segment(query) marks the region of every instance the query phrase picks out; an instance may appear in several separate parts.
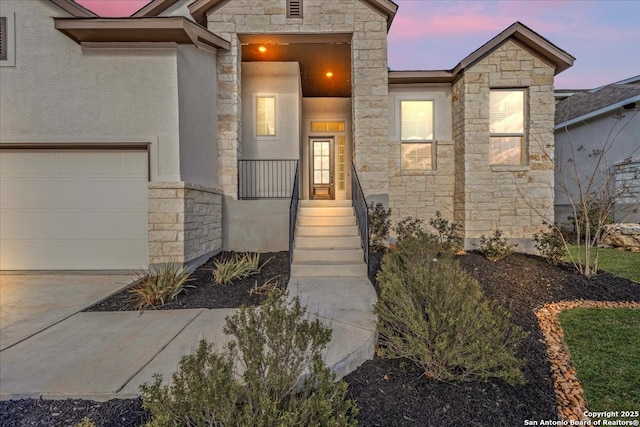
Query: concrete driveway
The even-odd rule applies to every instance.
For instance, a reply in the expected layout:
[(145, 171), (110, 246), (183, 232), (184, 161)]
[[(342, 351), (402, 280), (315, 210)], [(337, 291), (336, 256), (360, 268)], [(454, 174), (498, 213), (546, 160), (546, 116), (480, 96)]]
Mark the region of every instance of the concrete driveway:
[(134, 275), (116, 274), (54, 273), (29, 274), (0, 274), (0, 350), (6, 349), (67, 318), (128, 285), (135, 279)]

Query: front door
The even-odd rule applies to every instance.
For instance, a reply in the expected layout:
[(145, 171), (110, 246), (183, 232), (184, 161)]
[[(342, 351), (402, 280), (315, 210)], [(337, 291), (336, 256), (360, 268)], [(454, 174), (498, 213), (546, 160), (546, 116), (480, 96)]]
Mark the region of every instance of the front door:
[(310, 142), (311, 166), (310, 177), (311, 175), (311, 199), (318, 200), (332, 200), (335, 198), (334, 185), (334, 169), (333, 146), (333, 138), (311, 138)]

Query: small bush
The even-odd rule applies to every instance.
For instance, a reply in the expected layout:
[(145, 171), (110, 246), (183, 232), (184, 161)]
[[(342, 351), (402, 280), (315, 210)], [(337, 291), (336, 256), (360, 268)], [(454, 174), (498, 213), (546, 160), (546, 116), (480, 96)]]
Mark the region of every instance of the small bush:
[(236, 255), (229, 259), (224, 261), (214, 261), (215, 270), (213, 271), (214, 279), (215, 284), (230, 284), (233, 280), (250, 276), (251, 275), (259, 273), (264, 266), (271, 260), (271, 258), (260, 265), (260, 253), (246, 253), (241, 256)]
[(524, 362), (516, 357), (516, 349), (526, 334), (521, 329), (511, 324), (508, 313), (497, 304), (485, 298), (478, 283), (464, 272), (450, 254), (436, 257), (441, 248), (426, 236), (409, 237), (398, 245), (397, 249), (384, 257), (377, 278), (380, 289), (380, 298), (375, 307), (378, 318), (380, 353), (383, 357), (409, 359), (422, 368), (428, 378), (447, 381), (455, 380), (466, 381), (496, 377), (512, 384), (525, 382), (522, 369)]
[(371, 249), (375, 251), (383, 249), (387, 247), (390, 227), (391, 222), (390, 218), (391, 214), (391, 209), (385, 209), (383, 203), (378, 203), (374, 204), (373, 202), (368, 205), (369, 225), (369, 242)]
[(507, 239), (502, 237), (502, 233), (500, 230), (496, 230), (492, 236), (487, 237), (483, 234), (480, 238), (480, 251), (485, 257), (491, 261), (496, 262), (512, 254), (517, 246), (517, 244), (510, 244)]
[(429, 220), (429, 224), (436, 232), (440, 246), (446, 251), (452, 252), (462, 249), (463, 239), (461, 235), (462, 226), (456, 222), (451, 223), (442, 217), (440, 211), (436, 211), (436, 217)]
[(139, 283), (129, 291), (133, 296), (137, 303), (137, 308), (142, 311), (148, 307), (162, 305), (174, 298), (184, 290), (190, 286), (186, 284), (189, 280), (191, 272), (180, 263), (168, 263), (156, 268), (150, 268), (150, 273), (139, 273), (137, 279)]
[(407, 238), (411, 237), (415, 237), (419, 234), (424, 232), (422, 225), (423, 224), (423, 220), (416, 218), (415, 219), (409, 216), (404, 219), (398, 222), (393, 228), (393, 230), (396, 234), (397, 241), (398, 243)]
[[(141, 386), (144, 407), (150, 412), (152, 419), (148, 426), (256, 426), (260, 427), (283, 426), (356, 426), (357, 409), (355, 402), (346, 399), (347, 387), (346, 382), (338, 381), (322, 361), (321, 354), (330, 339), (331, 331), (318, 320), (305, 320), (306, 310), (297, 298), (290, 302), (286, 296), (272, 293), (261, 307), (242, 307), (227, 320), (224, 331), (234, 337), (223, 353), (216, 353), (211, 345), (203, 340), (195, 354), (183, 357), (178, 370), (173, 376), (172, 386), (162, 386), (162, 375), (156, 375), (154, 384)], [(236, 378), (232, 368), (237, 360), (245, 369), (240, 380)]]
[(547, 262), (555, 264), (561, 261), (564, 257), (566, 253), (566, 247), (560, 231), (555, 227), (548, 225), (548, 230), (545, 232), (534, 233), (535, 248), (540, 252), (540, 254)]
[(81, 422), (75, 425), (74, 427), (96, 427), (95, 423), (91, 422), (88, 417), (84, 417)]

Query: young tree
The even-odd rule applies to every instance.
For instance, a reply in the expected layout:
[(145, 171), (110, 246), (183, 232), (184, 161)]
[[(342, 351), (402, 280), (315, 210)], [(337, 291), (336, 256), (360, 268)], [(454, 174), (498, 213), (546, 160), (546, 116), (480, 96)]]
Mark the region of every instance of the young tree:
[[(587, 276), (595, 274), (598, 268), (600, 242), (611, 232), (604, 227), (611, 221), (615, 205), (623, 200), (632, 200), (625, 213), (618, 221), (623, 222), (633, 213), (637, 212), (639, 202), (634, 184), (638, 179), (639, 170), (631, 171), (632, 176), (616, 183), (614, 166), (610, 154), (614, 147), (618, 150), (618, 138), (633, 121), (638, 112), (638, 106), (624, 113), (618, 112), (613, 116), (614, 122), (607, 134), (601, 137), (594, 136), (591, 144), (575, 140), (568, 126), (564, 128), (567, 143), (563, 150), (559, 150), (556, 159), (556, 185), (566, 197), (571, 208), (576, 234), (577, 257), (570, 254), (571, 261), (579, 272)], [(636, 143), (627, 148), (628, 153), (622, 162), (617, 162), (618, 166), (631, 165), (634, 157), (640, 154), (640, 144)], [(568, 249), (568, 242), (563, 237), (563, 242)]]

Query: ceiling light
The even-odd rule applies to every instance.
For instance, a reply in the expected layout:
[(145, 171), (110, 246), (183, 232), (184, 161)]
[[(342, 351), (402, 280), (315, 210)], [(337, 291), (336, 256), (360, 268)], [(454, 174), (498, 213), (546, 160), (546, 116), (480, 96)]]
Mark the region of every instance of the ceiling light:
[(328, 77), (329, 78), (333, 77), (333, 72), (329, 71), (326, 73), (327, 78)]
[(259, 46), (258, 49), (261, 53), (263, 53), (267, 51), (267, 48), (264, 46)]

